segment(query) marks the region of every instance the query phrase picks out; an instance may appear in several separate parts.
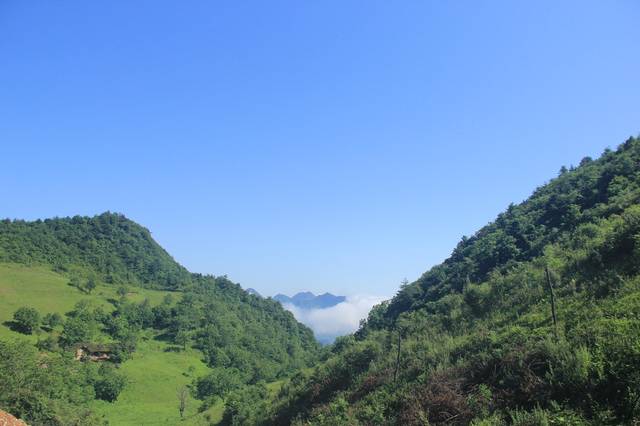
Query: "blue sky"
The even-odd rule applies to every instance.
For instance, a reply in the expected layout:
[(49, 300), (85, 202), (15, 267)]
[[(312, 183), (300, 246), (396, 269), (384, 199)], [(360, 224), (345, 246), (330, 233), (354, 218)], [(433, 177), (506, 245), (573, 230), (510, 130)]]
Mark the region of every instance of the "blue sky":
[(565, 165), (577, 164), (584, 155), (594, 156), (640, 132), (640, 42), (637, 30), (640, 8), (638, 1), (457, 1), (254, 1), (240, 2), (180, 1), (40, 1), (4, 0), (0, 4), (0, 216), (26, 219), (117, 211), (145, 225), (178, 261), (196, 272), (224, 274), (267, 295), (305, 290), (351, 294), (393, 295), (404, 276), (411, 280), (448, 255), (462, 235), (472, 234), (511, 203), (521, 201)]

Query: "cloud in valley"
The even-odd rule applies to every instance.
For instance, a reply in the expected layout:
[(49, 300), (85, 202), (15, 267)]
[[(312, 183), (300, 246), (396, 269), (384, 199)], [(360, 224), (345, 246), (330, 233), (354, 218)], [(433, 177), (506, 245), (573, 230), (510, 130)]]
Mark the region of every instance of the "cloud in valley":
[(354, 296), (348, 296), (346, 300), (334, 306), (322, 309), (303, 309), (290, 304), (285, 304), (284, 307), (293, 313), (296, 319), (311, 328), (318, 339), (324, 342), (332, 341), (335, 337), (352, 333), (358, 329), (360, 320), (366, 318), (371, 308), (387, 298), (368, 295), (356, 295)]

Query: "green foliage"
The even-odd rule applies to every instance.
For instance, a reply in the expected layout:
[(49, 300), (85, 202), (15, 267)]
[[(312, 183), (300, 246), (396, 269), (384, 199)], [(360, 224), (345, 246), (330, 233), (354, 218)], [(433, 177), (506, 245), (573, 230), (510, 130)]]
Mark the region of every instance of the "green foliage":
[[(44, 324), (51, 333), (35, 342), (38, 349), (48, 354), (53, 353), (69, 358), (78, 346), (99, 344), (110, 348), (108, 364), (124, 366), (135, 361), (134, 352), (150, 338), (180, 344), (184, 358), (204, 359), (214, 372), (228, 372), (220, 377), (226, 380), (216, 384), (217, 388), (201, 393), (205, 408), (215, 404), (221, 417), (220, 396), (264, 380), (276, 380), (287, 376), (298, 369), (307, 367), (315, 360), (319, 346), (310, 330), (299, 323), (274, 300), (251, 297), (239, 286), (226, 278), (191, 274), (171, 259), (150, 237), (148, 231), (119, 215), (106, 214), (91, 218), (69, 218), (30, 222), (6, 220), (0, 223), (0, 262), (9, 260), (26, 264), (49, 264), (56, 272), (71, 278), (62, 285), (66, 296), (63, 313), (73, 302), (78, 301), (64, 319), (57, 313), (47, 314)], [(122, 390), (126, 395), (126, 377), (138, 377), (128, 368), (126, 376), (113, 368), (85, 375), (83, 383), (92, 385), (86, 399), (77, 403), (77, 409), (90, 405), (95, 398), (118, 405)], [(166, 294), (162, 302), (154, 306), (149, 300), (140, 301), (139, 293), (154, 293), (149, 290), (141, 290), (140, 286), (173, 289), (174, 294)], [(28, 288), (37, 288), (38, 294), (45, 295), (45, 286), (28, 283)], [(35, 305), (51, 310), (42, 295)], [(10, 282), (9, 287), (19, 293), (22, 286)], [(163, 346), (168, 358), (176, 347)], [(171, 392), (171, 403), (175, 405), (175, 387)], [(68, 284), (82, 292), (70, 292)], [(41, 270), (41, 265), (22, 269)], [(52, 404), (60, 402), (53, 395)], [(77, 364), (90, 365), (90, 360)], [(73, 375), (73, 368), (66, 371)]]
[(65, 357), (52, 353), (45, 356), (39, 354), (34, 347), (26, 342), (12, 342), (0, 341), (0, 407), (25, 420), (31, 425), (63, 426), (70, 425), (94, 425), (100, 422), (84, 407), (95, 395), (89, 379), (89, 374), (82, 364), (76, 363)]
[(61, 315), (59, 313), (55, 312), (53, 313), (49, 313), (44, 316), (42, 322), (42, 324), (50, 329), (53, 329), (63, 324), (63, 319)]
[(126, 384), (126, 380), (124, 376), (118, 374), (113, 366), (106, 364), (102, 364), (99, 369), (98, 375), (93, 384), (95, 391), (96, 398), (110, 402), (115, 401), (120, 393), (124, 388)]
[(20, 331), (27, 334), (31, 334), (39, 328), (41, 320), (40, 315), (36, 309), (28, 307), (22, 307), (17, 310), (14, 314), (13, 319), (16, 326)]
[(62, 332), (60, 336), (60, 340), (62, 344), (68, 347), (78, 343), (91, 341), (94, 335), (94, 331), (90, 324), (86, 323), (82, 318), (69, 318), (64, 323)]
[(95, 279), (92, 277), (85, 282), (84, 288), (87, 293), (91, 293), (96, 287), (97, 285)]
[(122, 298), (125, 298), (128, 292), (128, 290), (126, 286), (119, 286), (117, 289), (116, 293)]
[(196, 380), (195, 383), (195, 396), (199, 399), (203, 400), (213, 397), (217, 397), (221, 398), (231, 391), (240, 388), (243, 383), (242, 377), (243, 375), (240, 371), (234, 368), (214, 368), (209, 374)]
[[(39, 220), (33, 222), (4, 220), (0, 222), (0, 261), (30, 264), (35, 263), (53, 265), (60, 271), (68, 271), (88, 275), (95, 273), (99, 275), (102, 281), (109, 283), (137, 283), (148, 287), (179, 288), (191, 282), (190, 274), (178, 264), (153, 240), (149, 231), (121, 215), (108, 212), (92, 218), (76, 216), (72, 218), (59, 218)], [(72, 283), (81, 288), (79, 277), (72, 277)]]
[(254, 425), (265, 424), (263, 417), (268, 408), (268, 402), (269, 394), (268, 390), (264, 384), (259, 383), (255, 385), (231, 392), (226, 401), (222, 424), (233, 426)]
[[(469, 238), (463, 238), (448, 259), (428, 271), (414, 283), (404, 284), (394, 299), (373, 309), (354, 337), (340, 338), (313, 372), (292, 377), (260, 420), (283, 424), (361, 424), (596, 425), (634, 424), (640, 417), (640, 213), (640, 139), (631, 138), (615, 151), (607, 151), (598, 160), (584, 159), (578, 168), (567, 169), (520, 205), (512, 205), (495, 220)], [(558, 321), (557, 334), (551, 316), (551, 298), (545, 270), (549, 269)], [(398, 334), (401, 351), (398, 357)]]

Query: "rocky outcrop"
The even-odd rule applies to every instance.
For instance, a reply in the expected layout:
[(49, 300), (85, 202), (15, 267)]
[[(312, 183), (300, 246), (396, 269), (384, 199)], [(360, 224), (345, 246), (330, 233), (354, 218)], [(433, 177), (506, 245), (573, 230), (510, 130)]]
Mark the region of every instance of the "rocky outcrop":
[(0, 410), (0, 426), (27, 426), (27, 424), (23, 421), (18, 419), (12, 415), (2, 410)]

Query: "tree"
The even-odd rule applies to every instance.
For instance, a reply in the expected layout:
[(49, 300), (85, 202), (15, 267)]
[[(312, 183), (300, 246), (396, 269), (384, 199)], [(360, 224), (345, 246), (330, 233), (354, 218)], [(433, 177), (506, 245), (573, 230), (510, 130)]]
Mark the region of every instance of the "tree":
[(55, 351), (59, 348), (57, 340), (53, 335), (49, 334), (42, 340), (38, 340), (38, 341), (35, 346), (41, 351)]
[(94, 389), (96, 394), (96, 398), (111, 402), (115, 401), (126, 385), (126, 381), (124, 377), (116, 372), (113, 367), (104, 364), (100, 367), (99, 372), (100, 377), (94, 384)]
[(208, 375), (198, 378), (196, 381), (195, 395), (200, 399), (205, 399), (211, 397), (217, 397), (222, 398), (231, 391), (240, 388), (242, 385), (242, 374), (237, 368), (214, 368)]
[(63, 330), (60, 336), (60, 341), (66, 346), (70, 346), (77, 343), (90, 341), (93, 337), (94, 333), (94, 325), (90, 322), (85, 321), (80, 317), (73, 317), (66, 320), (63, 327)]
[(81, 284), (80, 279), (76, 276), (72, 276), (69, 282), (69, 285), (78, 289), (82, 288), (81, 287)]
[(29, 307), (21, 307), (14, 313), (13, 318), (19, 330), (26, 334), (30, 334), (39, 327), (40, 323), (40, 315), (36, 309)]
[(175, 336), (175, 340), (176, 344), (183, 346), (183, 350), (186, 350), (191, 338), (189, 333), (187, 331), (183, 330), (179, 330)]
[(57, 313), (50, 313), (46, 314), (43, 318), (43, 325), (44, 325), (50, 329), (52, 329), (62, 324), (63, 323), (63, 319), (61, 315), (60, 314), (56, 312)]
[(119, 286), (117, 290), (117, 295), (121, 297), (121, 298), (125, 298), (128, 292), (128, 290), (126, 286)]
[(85, 288), (86, 292), (90, 294), (96, 287), (97, 286), (96, 282), (93, 278), (89, 278), (85, 284)]

